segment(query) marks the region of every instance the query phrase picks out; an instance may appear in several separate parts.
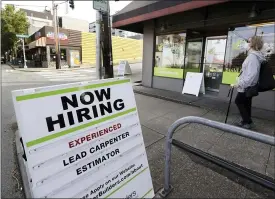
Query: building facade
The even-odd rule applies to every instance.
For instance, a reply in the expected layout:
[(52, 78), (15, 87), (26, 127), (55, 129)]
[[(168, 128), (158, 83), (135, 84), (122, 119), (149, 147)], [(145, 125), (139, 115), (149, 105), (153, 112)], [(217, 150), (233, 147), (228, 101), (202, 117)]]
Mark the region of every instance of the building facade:
[[(59, 28), (59, 33), (61, 60), (61, 67), (74, 67), (87, 65), (91, 66), (95, 66), (96, 60), (96, 33), (82, 32), (77, 30), (73, 30), (69, 29)], [(26, 46), (26, 51), (27, 67), (42, 67), (47, 68), (56, 66), (55, 62), (56, 60), (55, 46), (54, 33), (53, 27), (45, 26), (30, 36), (29, 41)], [(120, 37), (113, 36), (112, 39), (113, 61), (114, 64), (118, 64), (122, 60), (128, 60), (129, 63), (136, 63), (142, 61), (142, 40)]]
[[(54, 31), (53, 27), (45, 26), (30, 36), (30, 43), (28, 43), (28, 49), (26, 52), (26, 59), (28, 60), (27, 65), (30, 67), (45, 67), (43, 68), (55, 67), (56, 56), (55, 47)], [(61, 67), (73, 67), (80, 66), (81, 62), (81, 32), (79, 31), (67, 29), (59, 28), (60, 51)]]
[[(117, 29), (112, 28), (111, 30), (112, 32), (112, 36), (124, 37), (129, 38), (138, 39), (142, 39), (142, 34), (140, 34), (128, 31)], [(93, 23), (89, 23), (89, 32), (94, 33), (96, 33), (96, 22), (91, 22)]]
[[(143, 33), (143, 64), (142, 83), (144, 86), (178, 92), (182, 92), (187, 72), (194, 72), (203, 73), (205, 85), (208, 94), (212, 93), (215, 97), (226, 99), (230, 85), (235, 83), (241, 69), (242, 63), (247, 55), (244, 45), (249, 37), (256, 35), (261, 36), (264, 41), (264, 46), (263, 51), (269, 64), (273, 69), (275, 76), (275, 56), (274, 45), (275, 31), (274, 16), (275, 10), (273, 2), (267, 1), (256, 2), (252, 1), (241, 2), (228, 0), (218, 1), (194, 1), (184, 0), (182, 1), (156, 1), (150, 4), (134, 6), (135, 2), (128, 4), (134, 9), (127, 9), (123, 10), (113, 17), (113, 27), (120, 29), (139, 33)], [(253, 100), (253, 106), (268, 110), (275, 111), (275, 90), (262, 93)]]
[(44, 12), (39, 12), (31, 10), (21, 8), (19, 9), (26, 13), (27, 18), (30, 25), (28, 29), (28, 35), (32, 35), (33, 34), (40, 29), (45, 26), (52, 26), (53, 17), (51, 13), (51, 12), (46, 11)]

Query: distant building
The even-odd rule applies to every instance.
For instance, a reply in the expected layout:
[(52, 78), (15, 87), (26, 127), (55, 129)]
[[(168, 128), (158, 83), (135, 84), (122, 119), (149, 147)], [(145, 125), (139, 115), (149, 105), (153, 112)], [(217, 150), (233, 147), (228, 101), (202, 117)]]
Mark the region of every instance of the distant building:
[(65, 16), (61, 16), (63, 17), (59, 17), (59, 22), (60, 22), (59, 24), (61, 28), (70, 29), (79, 31), (84, 32), (89, 32), (89, 22), (84, 20), (78, 19), (73, 18)]
[[(30, 25), (28, 31), (28, 35), (31, 35), (41, 29), (42, 27), (47, 26), (52, 26), (53, 24), (53, 16), (50, 11), (47, 11), (41, 12), (20, 8), (20, 10), (24, 11), (26, 14)], [(89, 22), (84, 20), (77, 19), (65, 16), (61, 16), (63, 17), (57, 17), (59, 18), (58, 22), (60, 28), (70, 29), (79, 31), (84, 32), (89, 32)]]
[[(142, 34), (140, 34), (132, 32), (122, 30), (118, 29), (113, 29), (112, 27), (112, 36), (116, 36), (129, 38), (138, 39), (143, 39)], [(96, 22), (93, 22), (89, 24), (89, 32), (94, 33), (96, 32)]]
[(21, 8), (19, 9), (25, 12), (28, 19), (28, 21), (30, 25), (28, 29), (28, 35), (31, 35), (41, 29), (42, 27), (47, 26), (52, 26), (53, 17), (51, 13), (52, 12), (47, 11), (43, 12), (39, 12), (31, 10), (28, 10), (26, 9)]

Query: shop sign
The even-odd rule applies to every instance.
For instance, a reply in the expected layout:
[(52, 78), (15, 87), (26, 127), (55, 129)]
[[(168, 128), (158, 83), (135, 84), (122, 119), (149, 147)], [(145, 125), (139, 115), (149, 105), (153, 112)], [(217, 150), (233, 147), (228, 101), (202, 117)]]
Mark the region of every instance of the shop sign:
[(135, 100), (132, 86), (129, 79), (110, 79), (94, 81), (59, 85), (13, 91), (13, 98), (19, 130), (19, 134), (22, 138), (27, 159), (26, 163), (28, 176), (31, 180), (30, 188), (33, 198), (152, 198), (154, 194), (151, 177)]
[(183, 78), (183, 69), (178, 68), (174, 68), (158, 67), (154, 67), (154, 76), (167, 77), (181, 79)]
[[(59, 39), (62, 40), (68, 40), (68, 36), (64, 33), (59, 33)], [(47, 38), (54, 39), (54, 33), (52, 32), (48, 32), (46, 35)]]

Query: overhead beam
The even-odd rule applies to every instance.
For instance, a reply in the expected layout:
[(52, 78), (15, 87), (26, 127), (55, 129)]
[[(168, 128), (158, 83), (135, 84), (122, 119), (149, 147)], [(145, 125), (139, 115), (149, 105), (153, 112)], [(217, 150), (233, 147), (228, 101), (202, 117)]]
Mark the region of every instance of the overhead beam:
[(169, 7), (164, 9), (158, 10), (148, 13), (133, 17), (115, 22), (113, 24), (113, 28), (117, 28), (131, 24), (137, 23), (165, 16), (173, 14), (190, 10), (216, 4), (223, 3), (230, 1), (231, 0), (214, 0), (210, 1), (193, 1), (180, 4), (176, 6)]

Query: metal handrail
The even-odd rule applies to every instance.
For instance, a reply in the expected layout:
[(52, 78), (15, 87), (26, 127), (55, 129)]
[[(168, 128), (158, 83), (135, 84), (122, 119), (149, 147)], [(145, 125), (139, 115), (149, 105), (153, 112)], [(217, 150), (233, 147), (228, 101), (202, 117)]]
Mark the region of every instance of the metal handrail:
[(274, 146), (275, 146), (275, 137), (256, 132), (238, 127), (231, 125), (215, 121), (209, 120), (204, 118), (192, 116), (187, 116), (189, 117), (184, 117), (176, 121), (169, 127), (166, 139), (165, 148), (165, 161), (164, 182), (164, 186), (163, 193), (160, 194), (162, 195), (166, 195), (171, 191), (170, 180), (170, 171), (171, 153), (172, 137), (175, 130), (180, 126), (186, 123), (196, 123), (211, 127), (217, 129), (232, 133), (244, 137), (248, 138), (267, 144)]

